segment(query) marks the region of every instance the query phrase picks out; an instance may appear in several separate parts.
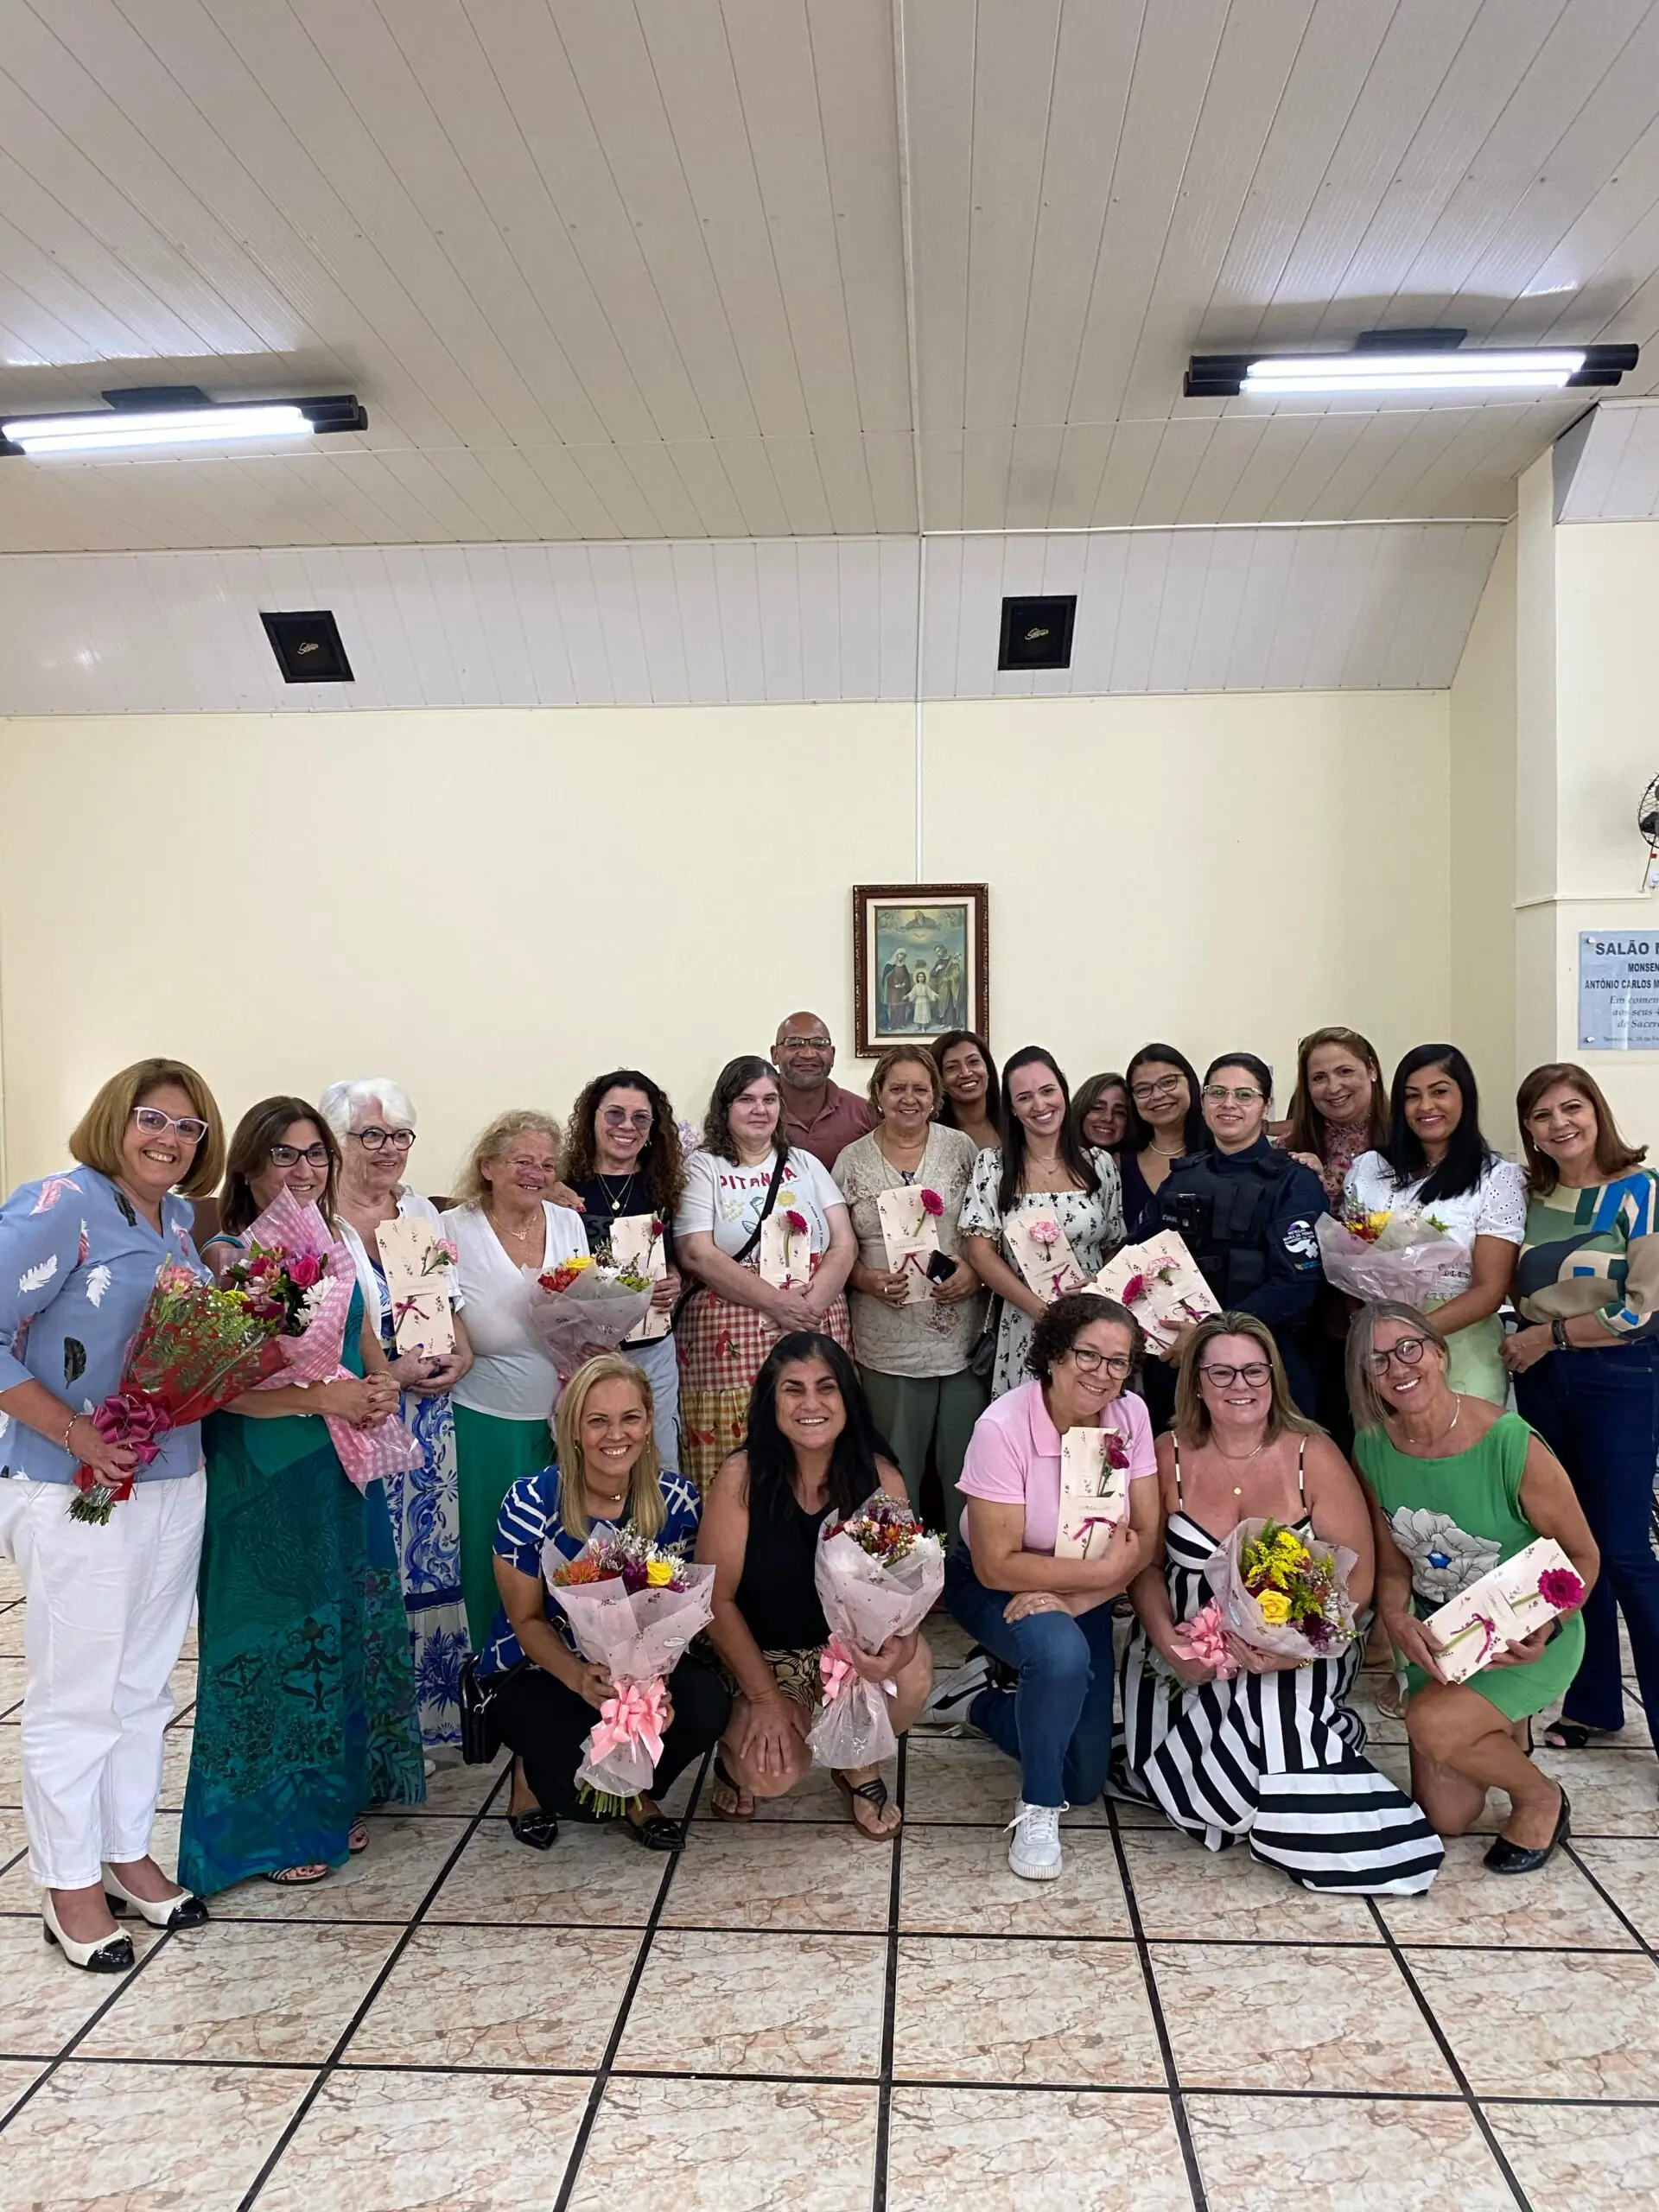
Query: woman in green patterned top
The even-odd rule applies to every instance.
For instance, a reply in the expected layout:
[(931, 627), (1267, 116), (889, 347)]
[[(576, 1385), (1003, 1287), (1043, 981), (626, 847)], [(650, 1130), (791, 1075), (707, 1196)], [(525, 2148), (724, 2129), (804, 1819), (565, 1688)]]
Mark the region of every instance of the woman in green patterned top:
[(1348, 1375), (1358, 1465), (1370, 1495), (1376, 1541), (1376, 1610), (1407, 1666), (1412, 1794), (1443, 1836), (1465, 1834), (1482, 1815), (1491, 1789), (1503, 1789), (1511, 1802), (1508, 1824), (1484, 1857), (1491, 1872), (1518, 1874), (1541, 1866), (1569, 1831), (1567, 1794), (1529, 1758), (1529, 1716), (1560, 1699), (1576, 1671), (1584, 1649), (1584, 1626), (1576, 1612), (1499, 1649), (1464, 1684), (1447, 1682), (1421, 1620), (1542, 1535), (1560, 1543), (1586, 1586), (1595, 1581), (1597, 1550), (1563, 1467), (1522, 1421), (1477, 1395), (1454, 1394), (1446, 1383), (1447, 1342), (1434, 1324), (1408, 1306), (1379, 1302), (1361, 1308), (1348, 1337)]
[(1503, 1357), (1515, 1376), (1517, 1407), (1567, 1466), (1602, 1556), (1603, 1575), (1585, 1608), (1586, 1660), (1546, 1740), (1558, 1748), (1582, 1749), (1592, 1733), (1618, 1731), (1625, 1719), (1617, 1615), (1626, 1620), (1639, 1692), (1649, 1716), (1659, 1715), (1659, 1556), (1656, 1553), (1655, 1473), (1659, 1448), (1659, 1236), (1656, 1232), (1656, 1176), (1641, 1148), (1625, 1143), (1599, 1087), (1584, 1068), (1560, 1062), (1535, 1068), (1519, 1086), (1516, 1111), (1528, 1163), (1527, 1232), (1515, 1280), (1515, 1300), (1527, 1324), (1507, 1340)]

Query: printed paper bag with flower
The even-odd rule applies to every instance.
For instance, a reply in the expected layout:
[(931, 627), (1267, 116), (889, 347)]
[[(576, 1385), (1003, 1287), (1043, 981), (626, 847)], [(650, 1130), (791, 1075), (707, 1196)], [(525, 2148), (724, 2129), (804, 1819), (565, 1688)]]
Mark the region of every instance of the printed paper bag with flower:
[[(667, 1274), (665, 1236), (662, 1219), (653, 1214), (621, 1215), (610, 1223), (608, 1235), (611, 1262), (624, 1272), (658, 1283)], [(635, 1334), (653, 1341), (667, 1334), (672, 1325), (672, 1313), (652, 1305)], [(590, 1231), (603, 1235), (602, 1224), (590, 1223)]]
[(927, 1271), (929, 1260), (941, 1250), (938, 1225), (944, 1211), (943, 1201), (934, 1191), (916, 1185), (880, 1191), (876, 1197), (888, 1271), (904, 1274), (906, 1305), (930, 1302), (932, 1285)]
[(1112, 1533), (1128, 1510), (1129, 1454), (1127, 1439), (1114, 1427), (1071, 1427), (1062, 1440), (1059, 1516), (1054, 1551), (1057, 1557), (1097, 1558), (1103, 1554)]
[(1123, 1304), (1136, 1319), (1154, 1351), (1168, 1350), (1180, 1327), (1202, 1321), (1220, 1310), (1217, 1301), (1181, 1236), (1175, 1231), (1160, 1231), (1141, 1244), (1124, 1246), (1103, 1268), (1090, 1287)]
[(1423, 1626), (1435, 1649), (1441, 1674), (1449, 1681), (1459, 1684), (1484, 1669), (1509, 1643), (1521, 1641), (1559, 1616), (1574, 1611), (1584, 1600), (1585, 1586), (1565, 1551), (1551, 1539), (1541, 1537), (1484, 1575), (1424, 1620)]
[(1088, 1280), (1054, 1212), (1045, 1208), (1011, 1215), (1003, 1223), (1003, 1236), (1012, 1259), (1033, 1292), (1047, 1304), (1063, 1295), (1088, 1287)]
[(415, 1216), (401, 1217), (381, 1224), (377, 1239), (391, 1305), (395, 1339), (398, 1351), (439, 1358), (454, 1351), (453, 1293), (455, 1247), (438, 1236), (431, 1224)]
[(763, 1281), (775, 1287), (806, 1290), (811, 1281), (810, 1224), (794, 1192), (786, 1185), (780, 1190), (773, 1209), (762, 1224), (759, 1252), (759, 1270)]

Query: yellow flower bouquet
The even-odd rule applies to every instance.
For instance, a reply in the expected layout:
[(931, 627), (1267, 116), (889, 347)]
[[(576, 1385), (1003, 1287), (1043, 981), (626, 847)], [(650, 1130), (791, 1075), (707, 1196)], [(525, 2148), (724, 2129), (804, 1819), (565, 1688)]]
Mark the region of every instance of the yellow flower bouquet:
[(1241, 1665), (1260, 1672), (1281, 1661), (1300, 1663), (1338, 1655), (1354, 1638), (1357, 1624), (1346, 1585), (1357, 1554), (1296, 1532), (1270, 1518), (1243, 1521), (1208, 1560), (1205, 1572), (1212, 1593), (1216, 1623)]

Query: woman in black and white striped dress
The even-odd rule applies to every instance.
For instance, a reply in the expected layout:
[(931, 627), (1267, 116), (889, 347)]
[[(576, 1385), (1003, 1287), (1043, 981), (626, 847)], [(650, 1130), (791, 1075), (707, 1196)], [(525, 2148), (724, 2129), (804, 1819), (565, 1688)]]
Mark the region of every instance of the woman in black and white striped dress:
[(1174, 1652), (1182, 1625), (1209, 1601), (1205, 1564), (1240, 1521), (1267, 1516), (1357, 1554), (1349, 1589), (1358, 1607), (1370, 1600), (1374, 1548), (1364, 1500), (1353, 1474), (1327, 1436), (1295, 1412), (1271, 1333), (1252, 1316), (1230, 1313), (1202, 1324), (1185, 1346), (1178, 1387), (1175, 1427), (1158, 1440), (1164, 1527), (1163, 1564), (1146, 1567), (1130, 1588), (1138, 1617), (1122, 1664), (1126, 1764), (1131, 1785), (1155, 1802), (1173, 1822), (1214, 1851), (1247, 1840), (1252, 1852), (1312, 1890), (1400, 1895), (1426, 1891), (1440, 1865), (1445, 1848), (1419, 1807), (1363, 1758), (1364, 1724), (1344, 1700), (1361, 1660), (1358, 1639), (1337, 1657), (1217, 1679), (1209, 1667)]

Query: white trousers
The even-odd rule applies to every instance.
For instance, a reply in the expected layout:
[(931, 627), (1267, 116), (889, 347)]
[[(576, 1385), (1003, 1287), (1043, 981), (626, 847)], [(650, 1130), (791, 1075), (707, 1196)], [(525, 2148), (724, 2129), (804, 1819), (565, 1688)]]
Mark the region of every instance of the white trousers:
[(102, 1861), (124, 1863), (146, 1856), (162, 1784), (164, 1730), (175, 1708), (168, 1681), (188, 1626), (197, 1578), (206, 1500), (206, 1476), (201, 1471), (188, 1478), (140, 1482), (101, 1528), (70, 1518), (70, 1486), (14, 1478), (0, 1483), (0, 1550), (16, 1559), (24, 1584), (26, 1679), (22, 1721), (23, 1801), (31, 1878), (39, 1885), (70, 1890), (99, 1882)]

